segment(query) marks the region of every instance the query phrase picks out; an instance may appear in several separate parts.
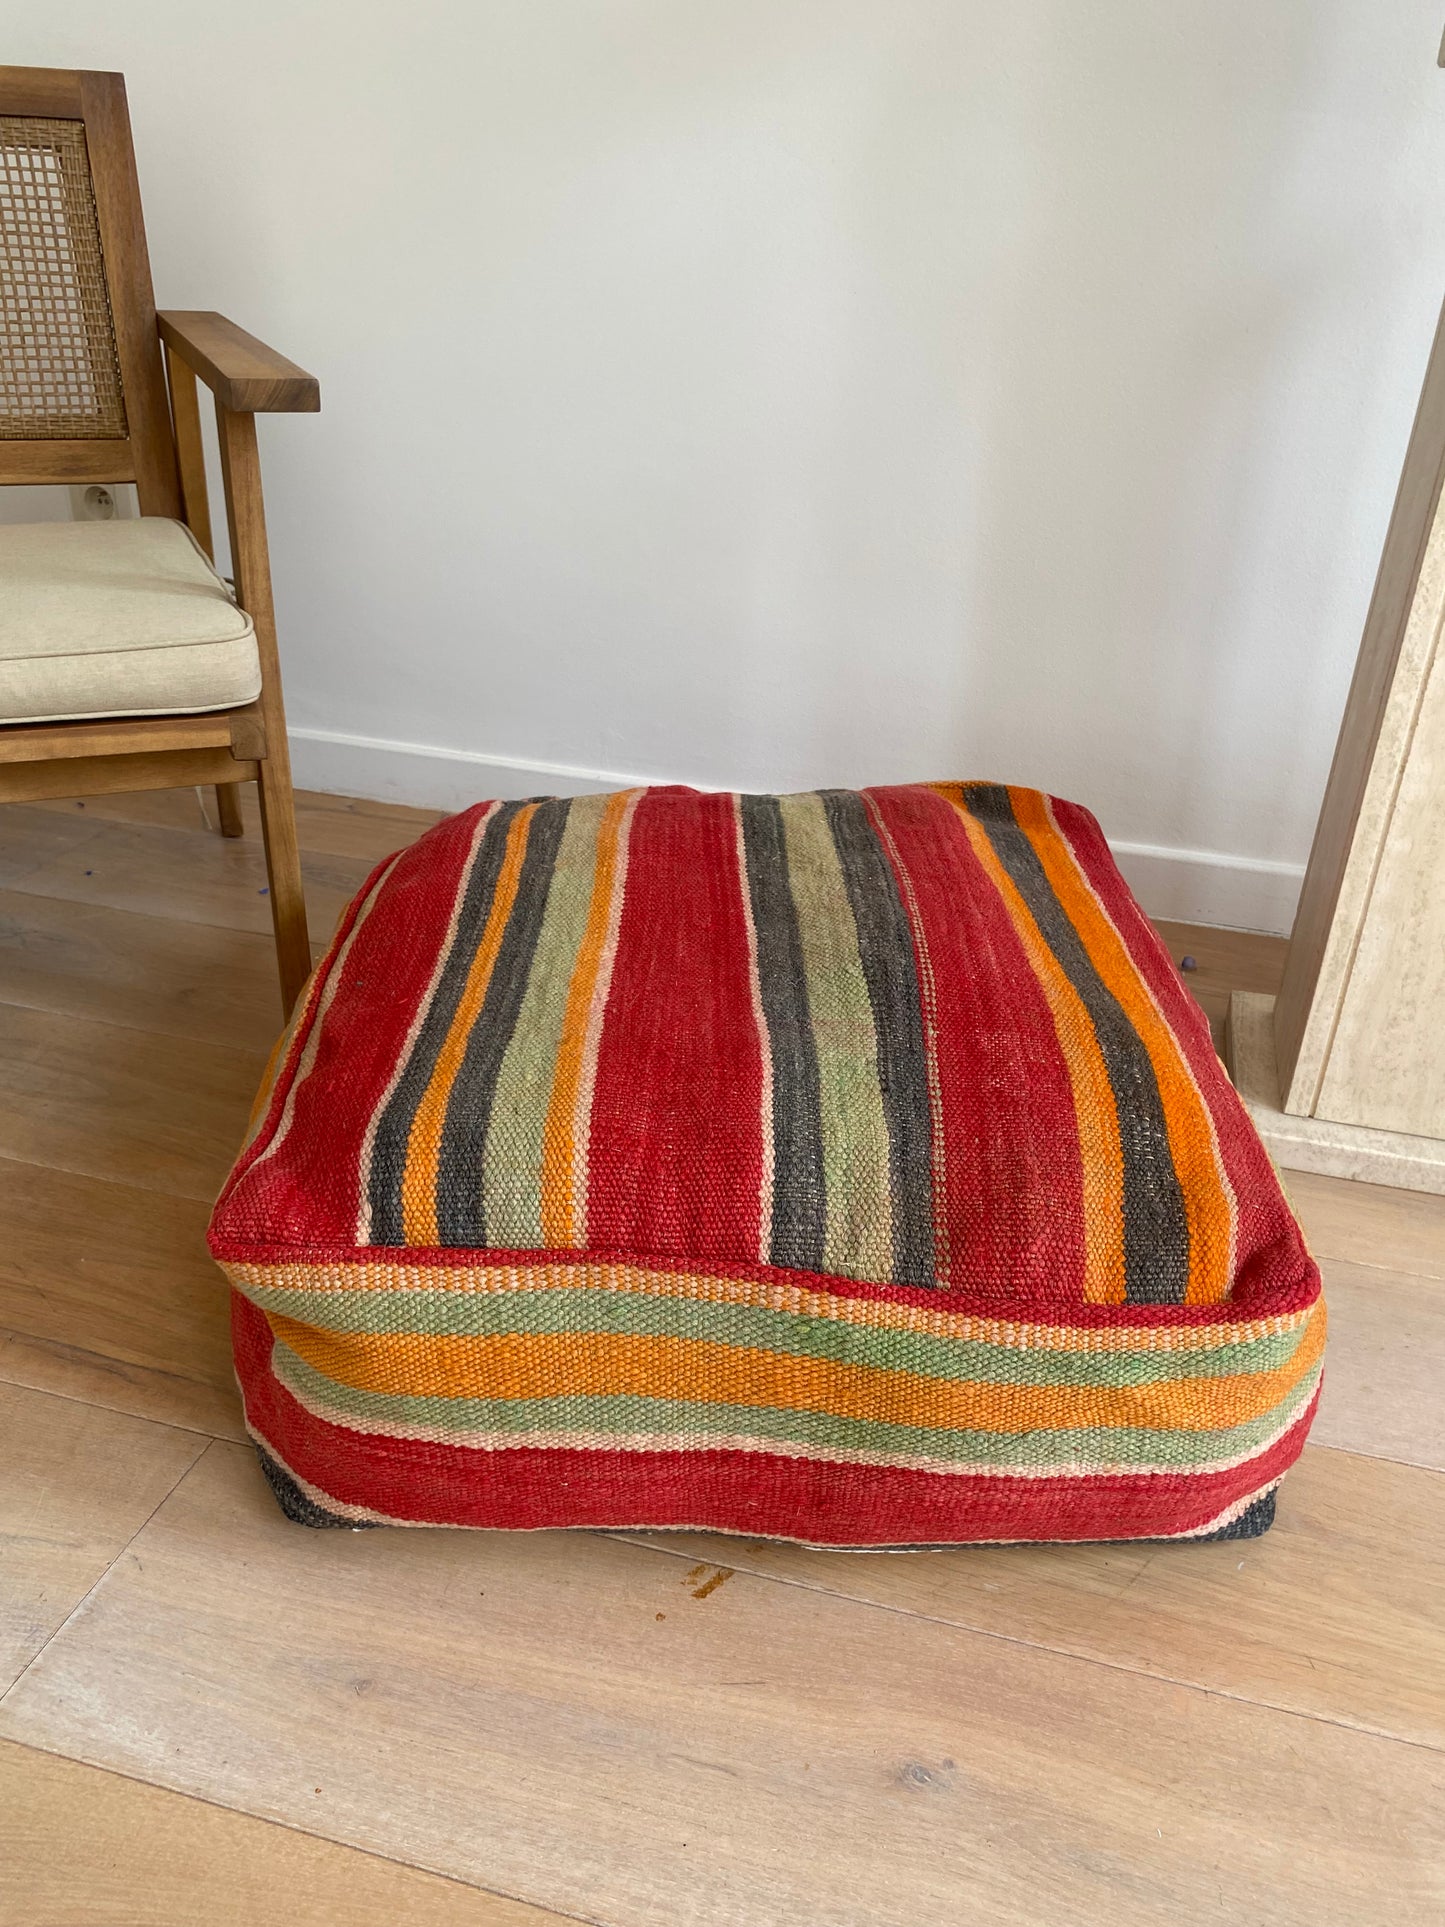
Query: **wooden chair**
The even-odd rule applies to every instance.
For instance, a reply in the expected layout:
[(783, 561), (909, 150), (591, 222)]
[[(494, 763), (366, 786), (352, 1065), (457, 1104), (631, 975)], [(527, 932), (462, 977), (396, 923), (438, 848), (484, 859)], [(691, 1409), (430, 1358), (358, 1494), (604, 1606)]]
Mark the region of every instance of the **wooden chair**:
[[(0, 66), (0, 484), (136, 484), (141, 521), (0, 527), (0, 802), (214, 784), (222, 833), (243, 833), (233, 784), (257, 782), (283, 1005), (288, 1016), (310, 968), (255, 428), (256, 413), (317, 411), (317, 380), (214, 312), (156, 312), (122, 75)], [(214, 392), (235, 597), (214, 572), (196, 377)]]

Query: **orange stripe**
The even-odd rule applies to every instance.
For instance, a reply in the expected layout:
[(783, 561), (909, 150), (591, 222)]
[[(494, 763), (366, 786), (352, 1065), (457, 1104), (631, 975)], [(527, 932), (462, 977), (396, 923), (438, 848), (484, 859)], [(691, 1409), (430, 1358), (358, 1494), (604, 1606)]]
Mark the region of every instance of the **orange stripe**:
[(1072, 1088), (1082, 1169), (1085, 1264), (1084, 1297), (1087, 1302), (1120, 1303), (1126, 1300), (1123, 1161), (1114, 1093), (1088, 1010), (1041, 934), (1020, 892), (998, 859), (985, 829), (960, 802), (960, 785), (938, 785), (958, 813), (976, 856), (1004, 903), (1048, 1004)]
[(492, 902), (479, 946), (471, 962), (463, 992), (410, 1131), (402, 1186), (403, 1226), (407, 1243), (414, 1245), (436, 1245), (439, 1239), (436, 1209), (436, 1188), (440, 1149), (449, 1096), (482, 1005), (515, 898), (530, 826), (538, 805), (529, 803), (513, 818)]
[(696, 1339), (608, 1333), (500, 1334), (495, 1336), (338, 1334), (267, 1313), (275, 1337), (325, 1377), (358, 1390), (390, 1396), (525, 1399), (596, 1395), (692, 1400), (705, 1403), (825, 1412), (843, 1417), (949, 1429), (1001, 1432), (1114, 1427), (1194, 1431), (1216, 1430), (1247, 1422), (1273, 1410), (1317, 1363), (1324, 1345), (1324, 1319), (1315, 1319), (1288, 1362), (1273, 1372), (1115, 1387), (1024, 1386), (944, 1379)]
[(547, 1117), (544, 1128), (541, 1179), (541, 1214), (543, 1242), (552, 1249), (581, 1248), (582, 1236), (585, 1145), (585, 1122), (577, 1117), (592, 1024), (591, 1011), (612, 920), (613, 899), (624, 820), (638, 792), (620, 792), (610, 798), (598, 831), (596, 867), (586, 926), (570, 982)]
[(373, 1108), (366, 1127), (359, 1163), (357, 1242), (363, 1245), (371, 1244), (371, 1181), (374, 1164), (376, 1137), (382, 1120), (409, 1063), (455, 945), (461, 914), (477, 857), (494, 819), (503, 806), (495, 799), (482, 807), (473, 825), (465, 859), (453, 886), (451, 910), (424, 996), (418, 1000), (384, 1091)]
[(1029, 839), (1062, 906), (1103, 982), (1120, 1004), (1144, 1045), (1158, 1084), (1172, 1159), (1181, 1187), (1189, 1233), (1189, 1272), (1185, 1303), (1219, 1302), (1229, 1296), (1234, 1222), (1233, 1202), (1224, 1180), (1211, 1119), (1190, 1070), (1126, 948), (1049, 815), (1046, 799), (1037, 790), (1009, 789), (1015, 816)]

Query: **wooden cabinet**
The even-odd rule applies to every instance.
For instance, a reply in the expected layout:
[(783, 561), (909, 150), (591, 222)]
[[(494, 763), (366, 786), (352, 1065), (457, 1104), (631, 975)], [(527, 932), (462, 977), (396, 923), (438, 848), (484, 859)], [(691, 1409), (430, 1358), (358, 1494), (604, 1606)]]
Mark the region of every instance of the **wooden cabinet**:
[(1285, 1166), (1445, 1193), (1445, 641), (1445, 504), (1445, 324), (1434, 344), (1302, 894), (1279, 999), (1237, 994), (1231, 1004), (1228, 1045), (1231, 1071), (1277, 1161)]

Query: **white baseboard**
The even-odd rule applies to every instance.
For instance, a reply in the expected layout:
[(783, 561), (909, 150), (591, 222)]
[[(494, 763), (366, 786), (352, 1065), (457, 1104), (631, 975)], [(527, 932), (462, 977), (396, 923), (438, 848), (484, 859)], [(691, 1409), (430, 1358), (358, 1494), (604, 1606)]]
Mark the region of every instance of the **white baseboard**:
[(1115, 860), (1145, 911), (1153, 918), (1289, 935), (1304, 874), (1304, 866), (1216, 852), (1165, 847), (1110, 840)]
[(298, 787), (446, 811), (459, 810), (481, 799), (593, 794), (673, 779), (584, 769), (566, 765), (479, 754), (398, 741), (294, 727), (288, 731), (293, 764), (293, 779)]
[[(299, 787), (447, 811), (462, 808), (481, 798), (602, 793), (649, 782), (672, 781), (677, 777), (590, 769), (532, 760), (486, 755), (320, 730), (297, 728), (290, 731), (294, 776)], [(1116, 842), (1111, 845), (1121, 869), (1147, 913), (1157, 918), (1289, 934), (1304, 867), (1209, 851)]]

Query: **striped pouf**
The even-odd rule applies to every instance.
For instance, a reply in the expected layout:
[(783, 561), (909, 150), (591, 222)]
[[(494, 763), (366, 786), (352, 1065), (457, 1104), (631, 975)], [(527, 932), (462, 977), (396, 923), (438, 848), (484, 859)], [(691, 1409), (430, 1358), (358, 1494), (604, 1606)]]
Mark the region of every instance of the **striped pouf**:
[(1032, 791), (979, 782), (748, 797), (669, 788), (473, 807), (378, 867), (347, 912), (272, 1063), (248, 1141), (215, 1209), (210, 1243), (233, 1288), (235, 1351), (248, 1422), (281, 1505), (305, 1523), (712, 1529), (845, 1546), (1254, 1535), (1271, 1522), (1276, 1484), (1302, 1448), (1318, 1395), (1325, 1324), (1317, 1271), (1196, 1008), (1084, 810)]

